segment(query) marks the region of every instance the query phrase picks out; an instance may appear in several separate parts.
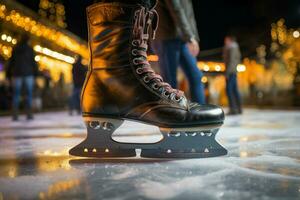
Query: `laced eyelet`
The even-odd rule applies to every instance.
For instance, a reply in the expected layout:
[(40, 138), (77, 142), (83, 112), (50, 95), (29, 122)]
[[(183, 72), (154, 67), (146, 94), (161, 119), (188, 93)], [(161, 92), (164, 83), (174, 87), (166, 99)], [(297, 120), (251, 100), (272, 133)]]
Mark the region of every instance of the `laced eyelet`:
[(169, 92), (165, 91), (163, 93), (164, 96), (169, 97), (170, 95), (171, 94), (166, 94)]
[(174, 96), (174, 100), (177, 102), (179, 102), (181, 99), (181, 97), (178, 98), (177, 96)]
[(134, 49), (131, 51), (132, 55), (137, 56), (137, 49)]
[(138, 46), (138, 41), (136, 40), (132, 40), (132, 45), (134, 46)]
[(150, 81), (148, 76), (144, 76), (143, 80), (144, 80), (145, 83), (148, 83)]
[(137, 74), (142, 74), (143, 73), (143, 69), (141, 68), (137, 68), (136, 71)]
[(152, 86), (152, 88), (156, 90), (160, 88), (159, 87), (155, 82)]
[(134, 58), (132, 62), (133, 62), (134, 65), (138, 65), (139, 63), (138, 62), (138, 58)]

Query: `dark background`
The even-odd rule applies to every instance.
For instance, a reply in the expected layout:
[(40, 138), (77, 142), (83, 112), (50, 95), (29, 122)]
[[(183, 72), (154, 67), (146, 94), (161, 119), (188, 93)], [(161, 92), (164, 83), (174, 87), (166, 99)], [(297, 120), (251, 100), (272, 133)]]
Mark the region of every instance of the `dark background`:
[[(277, 1), (273, 0), (193, 0), (194, 9), (201, 41), (201, 49), (206, 50), (221, 47), (223, 44), (223, 37), (228, 33), (236, 35), (242, 47), (243, 48), (247, 48), (246, 54), (251, 55), (259, 43), (260, 44), (264, 44), (269, 42), (270, 38), (270, 31), (271, 23), (276, 21), (281, 18), (284, 18), (288, 27), (300, 27), (300, 0), (281, 0)], [(93, 0), (64, 0), (66, 15), (67, 29), (86, 40), (87, 38), (87, 33), (85, 9), (88, 5), (92, 4)], [(36, 11), (38, 10), (39, 0), (17, 0), (20, 2)]]

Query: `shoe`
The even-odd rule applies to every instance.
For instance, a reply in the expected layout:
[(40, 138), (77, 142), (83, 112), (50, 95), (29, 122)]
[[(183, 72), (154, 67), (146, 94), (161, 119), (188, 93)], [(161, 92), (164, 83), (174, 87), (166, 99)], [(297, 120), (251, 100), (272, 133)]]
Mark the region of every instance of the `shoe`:
[[(82, 108), (82, 115), (87, 127), (87, 138), (81, 143), (70, 150), (71, 155), (87, 157), (129, 157), (136, 156), (135, 149), (141, 149), (141, 157), (160, 158), (194, 158), (226, 155), (227, 151), (215, 140), (215, 136), (224, 120), (224, 113), (220, 107), (213, 105), (201, 105), (189, 102), (181, 91), (174, 89), (162, 80), (161, 76), (155, 74), (147, 59), (148, 40), (151, 35), (154, 37), (158, 22), (158, 15), (154, 8), (146, 8), (140, 5), (129, 5), (113, 2), (115, 3), (98, 3), (91, 6), (87, 9), (91, 61), (83, 89), (81, 102)], [(152, 125), (158, 126), (163, 136), (161, 141), (149, 144), (139, 143), (122, 143), (112, 140), (111, 135), (125, 120), (131, 120)]]
[(27, 120), (33, 120), (34, 118), (32, 114), (27, 114)]
[(243, 112), (241, 108), (238, 109), (238, 114), (242, 114)]
[(230, 115), (238, 115), (239, 114), (238, 111), (232, 110), (231, 110), (225, 114), (229, 116)]
[(13, 115), (12, 117), (12, 121), (18, 121), (19, 120), (18, 115)]
[(18, 121), (19, 119), (18, 114), (18, 110), (17, 109), (13, 109), (12, 112), (12, 121)]

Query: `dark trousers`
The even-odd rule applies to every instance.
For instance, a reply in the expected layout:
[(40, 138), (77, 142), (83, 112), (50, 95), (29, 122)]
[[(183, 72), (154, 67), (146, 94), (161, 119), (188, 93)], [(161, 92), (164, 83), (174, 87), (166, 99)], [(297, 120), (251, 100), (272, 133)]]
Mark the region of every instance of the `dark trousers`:
[(241, 100), (240, 95), (238, 89), (237, 79), (237, 75), (235, 74), (228, 74), (226, 78), (226, 90), (228, 98), (229, 106), (231, 112), (240, 112), (242, 111), (241, 104)]
[(79, 87), (74, 87), (72, 93), (70, 100), (70, 111), (72, 115), (72, 111), (75, 110), (76, 110), (78, 114), (81, 112), (80, 101), (81, 89), (83, 88)]
[(177, 88), (177, 68), (180, 66), (188, 79), (191, 95), (192, 102), (193, 101), (204, 105), (205, 101), (204, 87), (201, 81), (202, 76), (203, 76), (202, 72), (198, 69), (197, 65), (197, 61), (195, 57), (191, 55), (189, 51), (185, 42), (179, 39), (170, 39), (172, 40), (153, 41), (153, 47), (156, 53), (159, 57), (159, 62), (161, 74), (165, 81), (169, 83), (173, 88)]
[(15, 77), (12, 79), (13, 87), (13, 106), (14, 114), (17, 115), (18, 113), (19, 108), (20, 100), (22, 85), (25, 84), (27, 92), (27, 108), (27, 112), (31, 112), (32, 106), (32, 101), (34, 82), (34, 77), (32, 76), (26, 76), (24, 77)]

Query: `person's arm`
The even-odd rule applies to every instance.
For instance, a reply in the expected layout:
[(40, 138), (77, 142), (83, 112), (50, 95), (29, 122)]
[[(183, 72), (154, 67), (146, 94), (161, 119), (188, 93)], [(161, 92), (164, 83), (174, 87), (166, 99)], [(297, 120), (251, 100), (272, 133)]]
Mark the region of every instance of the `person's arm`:
[(34, 49), (30, 49), (31, 55), (31, 61), (33, 69), (34, 76), (38, 76), (39, 75), (39, 71), (37, 62), (35, 60), (35, 54), (33, 50)]
[[(193, 56), (197, 56), (198, 55), (200, 50), (198, 41), (196, 40), (199, 40), (198, 34), (199, 33), (195, 34), (193, 28), (197, 31), (197, 27), (191, 27), (194, 25), (192, 21), (190, 24), (190, 19), (188, 19), (184, 9), (183, 9), (181, 4), (181, 0), (166, 0), (166, 3), (169, 11), (173, 19), (173, 20), (179, 28), (182, 34), (181, 39), (186, 42), (187, 42), (187, 46), (190, 52)], [(193, 9), (191, 4), (191, 8), (189, 9)], [(188, 3), (192, 3), (190, 2), (185, 2)], [(193, 10), (190, 11), (193, 12)]]

